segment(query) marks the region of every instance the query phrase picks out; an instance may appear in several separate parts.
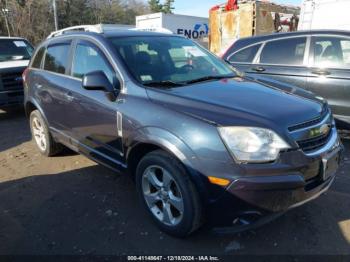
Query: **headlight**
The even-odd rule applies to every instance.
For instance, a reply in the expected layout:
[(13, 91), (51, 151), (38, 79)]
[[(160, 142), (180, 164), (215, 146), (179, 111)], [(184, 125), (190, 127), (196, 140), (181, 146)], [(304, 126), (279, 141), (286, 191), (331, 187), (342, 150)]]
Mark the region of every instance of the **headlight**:
[(233, 155), (235, 159), (241, 162), (256, 162), (254, 163), (270, 162), (276, 160), (281, 150), (290, 148), (290, 146), (279, 136), (271, 130), (266, 129), (262, 128), (248, 127), (219, 127), (218, 129), (221, 136), (224, 142), (229, 149)]

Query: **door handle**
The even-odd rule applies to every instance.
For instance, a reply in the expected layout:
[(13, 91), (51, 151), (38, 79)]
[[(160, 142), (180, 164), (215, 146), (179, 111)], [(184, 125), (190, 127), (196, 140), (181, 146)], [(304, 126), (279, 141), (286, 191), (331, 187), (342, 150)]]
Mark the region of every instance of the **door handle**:
[(323, 76), (330, 75), (331, 73), (329, 71), (321, 69), (317, 70), (314, 70), (310, 73)]
[(258, 72), (263, 72), (267, 70), (263, 67), (259, 66), (257, 67), (252, 68), (252, 70)]
[(74, 97), (72, 93), (70, 92), (66, 93), (65, 94), (65, 98), (70, 102), (74, 101)]

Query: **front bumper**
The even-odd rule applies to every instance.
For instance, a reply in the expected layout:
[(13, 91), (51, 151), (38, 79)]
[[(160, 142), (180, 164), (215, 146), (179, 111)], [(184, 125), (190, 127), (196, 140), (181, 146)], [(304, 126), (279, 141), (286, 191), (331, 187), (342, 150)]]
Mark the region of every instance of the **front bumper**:
[(21, 90), (2, 91), (0, 91), (0, 108), (23, 105), (24, 98), (24, 94), (23, 89)]
[[(343, 153), (343, 147), (339, 140), (336, 129), (334, 128), (328, 143), (320, 150), (311, 154), (306, 154), (299, 150), (282, 153), (278, 162), (264, 165), (245, 165), (244, 174), (236, 178), (227, 188), (224, 194), (215, 201), (212, 202), (211, 211), (212, 216), (216, 221), (219, 213), (223, 214), (219, 223), (225, 225), (229, 222), (232, 225), (236, 218), (243, 217), (245, 221), (254, 220), (258, 220), (271, 214), (282, 213), (290, 209), (301, 205), (316, 198), (326, 191), (332, 184), (334, 180), (337, 167), (341, 161)], [(334, 171), (329, 176), (325, 177), (324, 175), (326, 171), (324, 160), (330, 157), (336, 164)], [(253, 224), (253, 221), (246, 223)]]
[[(306, 154), (300, 151), (296, 152), (287, 152), (281, 157), (284, 164), (288, 163), (286, 158), (295, 163), (296, 169), (288, 165), (288, 168), (281, 168), (277, 163), (274, 170), (273, 164), (264, 175), (246, 176), (235, 179), (226, 190), (231, 194), (243, 200), (248, 203), (268, 211), (275, 212), (281, 212), (286, 210), (303, 204), (317, 197), (327, 190), (334, 180), (335, 174), (342, 158), (343, 147), (340, 142), (335, 127), (332, 131), (332, 135), (327, 144), (321, 149), (310, 154)], [(327, 167), (326, 158), (328, 161), (330, 157), (333, 162), (333, 171), (329, 176), (325, 177)], [(272, 175), (267, 173), (269, 172), (275, 173)]]

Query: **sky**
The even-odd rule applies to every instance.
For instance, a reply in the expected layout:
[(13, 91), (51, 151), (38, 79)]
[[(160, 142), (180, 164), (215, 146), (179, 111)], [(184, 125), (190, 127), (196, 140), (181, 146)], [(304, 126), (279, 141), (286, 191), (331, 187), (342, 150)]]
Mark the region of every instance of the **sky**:
[[(225, 0), (175, 0), (175, 8), (174, 13), (179, 14), (193, 15), (194, 16), (208, 17), (209, 9), (214, 6), (225, 2)], [(299, 5), (301, 4), (301, 0), (275, 0), (272, 2), (283, 4), (288, 4)]]

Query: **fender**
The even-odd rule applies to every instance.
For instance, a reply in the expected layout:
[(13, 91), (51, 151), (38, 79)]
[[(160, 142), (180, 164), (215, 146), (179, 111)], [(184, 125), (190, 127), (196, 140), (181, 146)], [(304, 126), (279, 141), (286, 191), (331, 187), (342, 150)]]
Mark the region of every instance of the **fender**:
[(27, 104), (30, 103), (34, 105), (35, 107), (40, 113), (44, 120), (47, 124), (49, 123), (45, 114), (44, 113), (44, 112), (39, 104), (36, 100), (33, 99), (27, 100), (25, 102), (25, 111), (27, 112), (25, 112), (28, 118), (30, 116), (29, 113), (26, 108), (27, 108)]
[(127, 145), (128, 151), (127, 149), (126, 159), (128, 159), (130, 153), (134, 147), (142, 143), (152, 144), (159, 147), (168, 152), (177, 158), (184, 166), (188, 172), (192, 181), (193, 181), (199, 191), (200, 195), (208, 200), (207, 190), (205, 190), (206, 186), (203, 178), (199, 171), (199, 167), (198, 158), (189, 146), (183, 141), (178, 137), (169, 131), (165, 129), (158, 127), (144, 127), (137, 130), (135, 132), (128, 140), (133, 142), (128, 146)]

